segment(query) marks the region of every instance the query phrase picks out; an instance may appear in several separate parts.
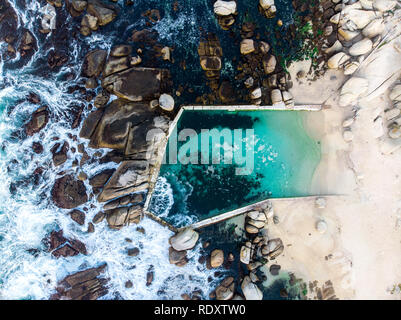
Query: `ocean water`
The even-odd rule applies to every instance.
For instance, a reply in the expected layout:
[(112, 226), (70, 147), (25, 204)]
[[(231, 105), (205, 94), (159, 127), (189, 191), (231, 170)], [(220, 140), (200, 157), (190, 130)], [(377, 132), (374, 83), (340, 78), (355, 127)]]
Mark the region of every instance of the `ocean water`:
[[(138, 232), (136, 224), (117, 231), (109, 230), (105, 223), (95, 225), (95, 232), (91, 234), (86, 233), (88, 223), (102, 207), (93, 196), (81, 209), (86, 209), (85, 226), (79, 226), (66, 214), (70, 211), (55, 207), (50, 198), (50, 192), (59, 171), (77, 172), (72, 167), (72, 160), (81, 158), (77, 153), (73, 154), (71, 150), (83, 142), (86, 147), (88, 142), (77, 137), (80, 127), (72, 130), (73, 113), (77, 105), (84, 105), (83, 118), (89, 113), (88, 104), (71, 87), (81, 84), (79, 74), (84, 55), (91, 49), (100, 48), (108, 50), (115, 44), (126, 43), (134, 29), (148, 28), (157, 32), (157, 41), (163, 45), (174, 46), (174, 60), (186, 62), (187, 69), (156, 59), (150, 54), (144, 57), (143, 66), (164, 67), (170, 68), (175, 88), (181, 83), (189, 83), (194, 89), (194, 94), (183, 94), (176, 103), (192, 103), (196, 95), (204, 93), (204, 82), (196, 51), (202, 32), (198, 29), (217, 33), (221, 41), (225, 58), (222, 73), (226, 78), (233, 78), (235, 69), (230, 62), (233, 57), (238, 56), (238, 46), (226, 32), (221, 31), (212, 13), (213, 1), (201, 0), (188, 0), (180, 3), (177, 13), (172, 8), (175, 1), (139, 0), (130, 7), (124, 7), (124, 0), (119, 0), (118, 4), (122, 9), (116, 20), (88, 37), (82, 37), (77, 30), (81, 17), (73, 18), (62, 9), (57, 9), (57, 29), (46, 35), (40, 33), (41, 8), (46, 5), (46, 1), (10, 0), (17, 13), (19, 26), (29, 29), (36, 38), (38, 49), (33, 56), (20, 57), (18, 53), (14, 60), (0, 61), (0, 299), (48, 299), (53, 292), (57, 282), (70, 273), (107, 263), (106, 276), (109, 280), (109, 293), (101, 299), (179, 299), (181, 294), (201, 288), (205, 298), (223, 275), (224, 271), (218, 276), (197, 262), (201, 254), (200, 245), (190, 252), (190, 262), (184, 267), (178, 268), (169, 264), (167, 240), (173, 233), (154, 222), (145, 218), (139, 225), (145, 229), (145, 234)], [(89, 255), (55, 259), (46, 249), (43, 240), (51, 231), (62, 229), (66, 237), (73, 237), (85, 242)], [(268, 34), (274, 32), (276, 20), (280, 17), (287, 25), (291, 20), (290, 0), (277, 0), (280, 15), (271, 21), (262, 19), (248, 1), (239, 1), (239, 14), (237, 24), (245, 19), (257, 19)], [(32, 113), (40, 105), (33, 105), (25, 99), (31, 91), (41, 98), (41, 104), (49, 107), (50, 119), (45, 129), (31, 137), (26, 137), (23, 128)], [(161, 197), (160, 206), (167, 214), (176, 203), (172, 191), (174, 184), (162, 178), (158, 186)], [(58, 142), (67, 141), (70, 147), (69, 160), (58, 168), (54, 168), (50, 149)], [(70, 59), (64, 66), (51, 71), (47, 65), (47, 56), (53, 48), (63, 51)], [(116, 164), (100, 164), (94, 154), (97, 150), (86, 149), (93, 160), (86, 163), (82, 169), (89, 177)], [(159, 22), (147, 26), (148, 19), (141, 15), (146, 9), (159, 9), (162, 17)], [(41, 142), (45, 151), (38, 155), (32, 151), (32, 142)], [(155, 271), (152, 285), (146, 287), (146, 274), (150, 267)], [(130, 258), (125, 251), (133, 247), (140, 247), (140, 255)], [(141, 43), (133, 43), (134, 49), (143, 48), (147, 53), (152, 50)], [(178, 220), (193, 219), (184, 211), (180, 216), (175, 216)], [(279, 43), (272, 48), (283, 53), (286, 47)], [(123, 284), (128, 280), (133, 281), (133, 288), (127, 290)], [(44, 171), (40, 176), (32, 174), (39, 167)], [(7, 48), (4, 43), (0, 45), (2, 53)], [(126, 238), (132, 239), (132, 243), (127, 243)], [(108, 150), (100, 150), (104, 155)]]
[[(320, 149), (319, 142), (314, 140), (309, 137), (303, 125), (304, 112), (284, 111), (241, 111), (237, 112), (223, 111), (185, 111), (178, 122), (177, 127), (178, 132), (184, 129), (193, 129), (198, 135), (198, 148), (188, 151), (187, 155), (194, 154), (199, 164), (177, 162), (173, 165), (167, 156), (165, 164), (161, 167), (159, 180), (154, 193), (150, 207), (152, 211), (176, 225), (181, 226), (269, 198), (293, 197), (310, 195), (309, 190), (313, 174), (320, 160)], [(224, 164), (224, 156), (233, 157), (234, 150), (240, 150), (241, 144), (224, 141), (221, 137), (218, 143), (209, 140), (209, 164), (200, 164), (202, 135), (200, 134), (202, 129), (218, 129), (216, 135), (228, 129), (234, 138), (233, 130), (242, 129), (242, 155), (248, 153), (253, 160), (243, 164), (236, 162), (234, 157), (230, 164)], [(213, 142), (220, 150), (220, 161), (217, 165), (212, 163)], [(238, 175), (235, 169), (249, 167), (249, 172), (245, 175)], [(188, 138), (184, 141), (178, 143), (178, 150), (188, 142)], [(253, 129), (252, 135), (246, 136), (246, 129)], [(172, 136), (167, 149), (167, 154), (169, 153)], [(183, 218), (185, 212), (187, 216)]]

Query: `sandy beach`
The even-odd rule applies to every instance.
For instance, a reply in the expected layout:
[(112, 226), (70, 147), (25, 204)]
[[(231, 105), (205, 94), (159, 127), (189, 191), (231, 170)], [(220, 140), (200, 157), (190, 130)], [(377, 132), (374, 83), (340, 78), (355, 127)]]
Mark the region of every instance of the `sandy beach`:
[[(391, 43), (374, 53), (367, 63), (358, 70), (358, 74), (370, 80), (370, 92), (353, 106), (341, 107), (337, 104), (339, 92), (345, 78), (341, 71), (331, 70), (321, 79), (312, 82), (306, 81), (295, 81), (292, 91), (297, 104), (323, 103), (323, 110), (316, 113), (311, 112), (306, 115), (305, 126), (310, 135), (321, 142), (322, 159), (315, 172), (311, 187), (311, 194), (322, 195), (331, 194), (340, 196), (326, 199), (326, 204), (318, 208), (315, 201), (288, 201), (274, 204), (275, 213), (279, 218), (280, 224), (269, 224), (269, 238), (279, 237), (283, 240), (285, 247), (284, 253), (276, 259), (284, 270), (293, 271), (298, 277), (321, 288), (333, 286), (336, 297), (342, 299), (399, 299), (401, 295), (397, 286), (401, 281), (401, 258), (399, 254), (401, 247), (401, 223), (400, 194), (401, 150), (388, 154), (381, 153), (387, 138), (385, 133), (381, 138), (377, 138), (377, 130), (374, 125), (374, 120), (379, 116), (383, 116), (384, 110), (391, 108), (391, 102), (388, 98), (389, 89), (397, 79), (396, 75), (377, 91), (374, 90), (383, 79), (394, 73), (398, 75), (400, 69), (397, 64), (384, 64), (382, 60), (401, 61), (401, 52), (396, 50), (400, 39), (398, 34)], [(352, 141), (345, 142), (343, 135), (343, 122), (351, 117), (356, 117), (351, 126), (353, 136)], [(323, 220), (327, 225), (327, 231), (321, 235), (316, 229), (316, 224)], [(298, 70), (308, 66), (304, 62), (293, 65), (291, 70), (293, 77)], [(308, 290), (308, 298), (316, 298), (316, 289)]]

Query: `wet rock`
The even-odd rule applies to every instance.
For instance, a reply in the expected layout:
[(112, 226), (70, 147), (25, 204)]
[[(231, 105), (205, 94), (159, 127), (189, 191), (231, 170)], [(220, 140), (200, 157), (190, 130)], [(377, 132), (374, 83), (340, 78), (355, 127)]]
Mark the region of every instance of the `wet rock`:
[(110, 75), (127, 69), (130, 67), (130, 63), (131, 61), (130, 57), (124, 56), (120, 57), (109, 57), (109, 58), (106, 63), (103, 72), (103, 77), (106, 77)]
[(272, 55), (271, 55), (268, 57), (263, 59), (262, 61), (265, 74), (268, 74), (266, 75), (273, 73), (275, 70), (277, 63), (276, 57)]
[(167, 94), (161, 94), (159, 98), (159, 107), (166, 111), (173, 111), (174, 109), (174, 100), (172, 96)]
[(227, 277), (216, 287), (215, 291), (217, 300), (228, 300), (232, 299), (234, 295), (235, 285), (234, 278), (232, 277)]
[(247, 241), (249, 242), (244, 243), (246, 244), (242, 246), (240, 252), (240, 261), (245, 264), (249, 264), (252, 256), (252, 246), (251, 242)]
[(105, 202), (131, 193), (144, 191), (148, 188), (149, 174), (149, 163), (145, 161), (123, 161), (119, 167), (110, 179), (98, 197), (98, 201)]
[(99, 49), (98, 49), (90, 51), (86, 56), (85, 55), (82, 71), (83, 76), (90, 78), (91, 77), (98, 77), (102, 71), (106, 60), (107, 55), (107, 51)]
[(99, 212), (93, 217), (92, 222), (95, 224), (97, 224), (103, 221), (106, 216), (107, 215), (103, 212)]
[(144, 201), (144, 197), (142, 193), (137, 194), (124, 196), (118, 199), (113, 200), (105, 204), (103, 207), (105, 210), (114, 209), (120, 206), (125, 206), (129, 204), (138, 204)]
[(87, 9), (88, 13), (94, 16), (98, 19), (99, 26), (103, 26), (111, 22), (116, 18), (117, 14), (115, 7), (106, 4), (100, 1), (96, 0), (89, 0)]
[(27, 54), (32, 52), (33, 50), (37, 50), (37, 47), (36, 40), (32, 33), (28, 30), (25, 30), (23, 34), (20, 42), (19, 49), (21, 56), (23, 56)]
[(235, 92), (230, 82), (226, 80), (223, 80), (221, 84), (218, 92), (220, 100), (224, 103), (229, 103), (234, 101), (235, 99)]
[(135, 248), (128, 249), (127, 253), (129, 257), (130, 256), (135, 256), (139, 255), (140, 251), (139, 248), (135, 247)]
[(93, 223), (90, 222), (88, 225), (87, 233), (88, 232), (89, 233), (93, 233), (95, 231), (95, 227), (94, 227)]
[(113, 174), (115, 171), (115, 169), (107, 169), (97, 174), (91, 178), (89, 180), (89, 184), (94, 188), (103, 188), (103, 187)]
[(85, 221), (85, 213), (79, 210), (76, 209), (72, 211), (69, 214), (72, 220), (79, 224), (80, 225), (84, 225)]
[(221, 69), (222, 65), (221, 58), (216, 56), (205, 56), (200, 58), (200, 63), (203, 70), (208, 71), (218, 71)]
[[(10, 39), (14, 37), (16, 34), (17, 29), (18, 25), (18, 17), (12, 5), (6, 0), (1, 0), (0, 3), (0, 40), (2, 41), (6, 41), (6, 39)], [(10, 42), (12, 41), (8, 41), (6, 42)]]
[(42, 144), (39, 142), (33, 142), (32, 147), (33, 151), (38, 154), (41, 154), (42, 153), (44, 149)]
[(68, 157), (67, 158), (67, 153), (69, 149), (69, 145), (68, 142), (64, 142), (60, 149), (60, 143), (55, 144), (52, 148), (51, 151), (53, 155), (52, 154), (52, 158), (54, 166), (59, 166), (63, 164), (67, 161)]
[(106, 264), (104, 264), (97, 268), (92, 268), (88, 269), (69, 275), (59, 282), (57, 289), (56, 287), (57, 292), (51, 296), (50, 300), (95, 300), (104, 295), (108, 292), (107, 287), (106, 289), (107, 280), (99, 277), (104, 271)]
[(146, 281), (146, 286), (150, 286), (152, 284), (154, 277), (154, 273), (153, 271), (149, 271), (147, 272)]
[(186, 250), (180, 251), (175, 250), (173, 247), (169, 247), (169, 260), (170, 264), (174, 264), (178, 266), (183, 266), (188, 263), (187, 256), (187, 252)]
[(81, 23), (81, 27), (80, 32), (85, 36), (89, 35), (92, 32), (90, 31), (94, 31), (98, 30), (98, 18), (89, 14), (87, 14), (82, 18)]
[(246, 55), (251, 53), (255, 51), (255, 47), (254, 42), (252, 39), (244, 39), (243, 41), (242, 39), (240, 46), (240, 50), (241, 54)]
[(129, 207), (120, 207), (115, 209), (107, 210), (105, 212), (109, 228), (118, 230), (127, 225), (135, 223), (135, 224), (139, 223), (142, 217), (142, 213), (143, 209), (141, 206), (131, 206)]
[(98, 108), (100, 108), (107, 104), (110, 98), (110, 94), (105, 90), (101, 90), (96, 96), (94, 101), (94, 105)]
[(127, 288), (128, 289), (133, 287), (133, 285), (132, 281), (129, 280), (125, 282), (125, 288)]
[(52, 50), (49, 52), (48, 59), (48, 64), (51, 69), (53, 69), (57, 67), (61, 67), (62, 66), (68, 62), (68, 56), (61, 52), (58, 52), (54, 50)]
[(110, 55), (114, 57), (122, 57), (131, 55), (132, 49), (133, 48), (129, 45), (117, 45), (119, 46), (114, 46), (111, 50)]
[(169, 241), (170, 244), (174, 249), (178, 251), (189, 250), (193, 248), (198, 240), (199, 236), (197, 232), (190, 228), (186, 228), (181, 231), (175, 235), (170, 238)]
[(112, 93), (122, 98), (132, 101), (136, 101), (151, 100), (159, 97), (159, 95), (162, 90), (168, 74), (166, 70), (151, 68), (138, 68), (132, 67), (126, 70), (109, 75), (102, 80), (102, 86)]
[(80, 253), (86, 255), (87, 253), (86, 246), (80, 241), (76, 239), (68, 239), (63, 236), (63, 231), (61, 230), (59, 231), (55, 231), (51, 232), (49, 241), (50, 245), (49, 249), (56, 258), (62, 257), (69, 257), (77, 255)]
[(48, 107), (42, 107), (38, 109), (32, 114), (30, 121), (26, 124), (25, 129), (26, 135), (31, 136), (36, 133), (42, 130), (47, 124), (49, 120), (49, 112), (47, 108)]
[(217, 249), (216, 249), (211, 252), (210, 260), (210, 264), (212, 268), (217, 268), (221, 266), (224, 262), (224, 254), (223, 250)]
[(87, 1), (77, 0), (71, 0), (71, 4), (74, 9), (75, 10), (79, 12), (81, 12), (85, 10), (87, 6)]
[(69, 174), (57, 179), (51, 191), (52, 199), (56, 206), (67, 209), (71, 209), (79, 206), (87, 202), (88, 199), (85, 186), (83, 182), (75, 179), (74, 176)]
[(236, 12), (236, 2), (234, 1), (223, 1), (219, 0), (214, 3), (214, 13), (217, 15), (222, 16), (226, 16), (237, 13)]
[(261, 300), (263, 299), (263, 295), (262, 291), (258, 288), (256, 284), (252, 283), (252, 282), (249, 276), (245, 276), (245, 277), (241, 284), (241, 288), (246, 300)]

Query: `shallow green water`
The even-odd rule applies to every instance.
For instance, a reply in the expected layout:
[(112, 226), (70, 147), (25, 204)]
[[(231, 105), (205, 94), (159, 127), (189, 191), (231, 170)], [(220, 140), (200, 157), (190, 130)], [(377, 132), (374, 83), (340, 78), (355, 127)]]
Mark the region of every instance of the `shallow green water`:
[[(211, 164), (212, 148), (216, 146), (216, 140), (209, 148), (209, 164), (183, 164), (179, 161), (172, 165), (167, 156), (167, 163), (161, 166), (160, 179), (168, 182), (171, 189), (174, 202), (163, 214), (164, 218), (177, 225), (181, 225), (196, 220), (200, 220), (230, 210), (269, 198), (293, 197), (309, 195), (310, 184), (315, 169), (320, 160), (320, 147), (318, 142), (310, 138), (303, 127), (303, 112), (285, 111), (241, 111), (237, 112), (221, 111), (185, 111), (177, 125), (178, 134), (183, 129), (193, 129), (199, 134), (201, 129), (228, 129), (232, 132), (236, 129), (243, 129), (242, 136), (242, 155), (246, 154), (245, 150), (253, 156), (253, 169), (249, 175), (236, 175), (236, 169), (246, 165), (241, 165), (233, 159), (232, 164), (223, 164), (224, 155), (230, 155), (230, 149), (227, 145), (221, 149), (220, 164)], [(157, 205), (159, 195), (156, 191), (152, 200), (151, 207), (159, 209)], [(253, 129), (254, 141), (246, 136), (245, 129)], [(197, 152), (201, 151), (202, 136), (199, 135)], [(178, 142), (178, 150), (190, 140), (188, 138), (182, 142)], [(192, 217), (192, 221), (182, 219), (182, 214)], [(190, 150), (185, 154), (195, 156), (196, 152)], [(252, 168), (249, 160), (245, 167)], [(198, 154), (198, 162), (202, 158)], [(219, 145), (223, 145), (222, 138)], [(169, 153), (170, 145), (166, 151)]]

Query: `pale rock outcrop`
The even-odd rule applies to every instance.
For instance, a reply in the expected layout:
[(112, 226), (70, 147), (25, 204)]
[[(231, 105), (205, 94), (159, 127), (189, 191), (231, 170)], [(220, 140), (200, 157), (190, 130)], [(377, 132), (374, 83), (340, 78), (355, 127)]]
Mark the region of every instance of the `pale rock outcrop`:
[(354, 136), (351, 130), (345, 130), (343, 133), (343, 137), (344, 141), (349, 142), (351, 142), (353, 140)]
[(401, 84), (394, 86), (390, 93), (389, 98), (393, 101), (401, 101)]
[(390, 109), (386, 111), (385, 112), (385, 116), (387, 120), (391, 120), (397, 117), (401, 114), (401, 110), (397, 108), (393, 108), (391, 109)]
[(257, 285), (252, 282), (249, 276), (246, 276), (241, 284), (241, 288), (246, 299), (247, 300), (262, 300), (263, 298), (263, 294), (261, 290), (257, 287)]
[(250, 97), (252, 100), (261, 98), (262, 94), (261, 88), (257, 88), (253, 90), (252, 90), (250, 94)]
[(375, 19), (368, 24), (362, 31), (362, 33), (365, 37), (372, 38), (376, 37), (376, 36), (380, 35), (384, 32), (385, 28), (385, 26), (384, 22), (382, 18), (377, 18), (379, 19)]
[(352, 62), (347, 63), (344, 68), (344, 75), (350, 75), (356, 72), (360, 65), (360, 63), (356, 61), (352, 61)]
[(275, 89), (271, 91), (271, 98), (273, 105), (276, 104), (282, 103), (283, 102), (282, 97), (281, 91), (279, 89)]
[(345, 12), (344, 17), (347, 21), (351, 21), (355, 24), (358, 29), (362, 29), (368, 25), (373, 19), (377, 18), (377, 14), (373, 11), (369, 11), (354, 9), (356, 10), (350, 10), (347, 12)]
[(197, 232), (190, 228), (186, 228), (181, 231), (175, 235), (171, 237), (169, 241), (171, 246), (177, 251), (189, 250), (193, 248), (196, 244), (200, 235)]
[(397, 3), (397, 1), (395, 0), (373, 0), (373, 8), (377, 10), (383, 12), (389, 11), (394, 9)]
[(355, 37), (359, 35), (359, 32), (355, 31), (351, 31), (343, 28), (339, 28), (338, 31), (339, 35), (345, 39), (343, 40), (349, 41), (353, 40)]
[(354, 44), (353, 44), (349, 50), (350, 55), (354, 56), (358, 56), (363, 55), (371, 51), (373, 47), (373, 43), (372, 42), (369, 38), (366, 38), (362, 40)]
[(214, 12), (216, 15), (223, 16), (227, 16), (235, 13), (236, 11), (236, 2), (234, 1), (223, 1), (219, 0), (214, 3)]
[(159, 98), (159, 106), (164, 110), (168, 111), (172, 111), (174, 108), (174, 100), (172, 96), (167, 94), (161, 94)]
[(329, 55), (340, 51), (344, 48), (343, 47), (340, 41), (338, 40), (336, 40), (334, 44), (330, 47), (325, 49), (324, 52)]
[(275, 4), (274, 0), (260, 0), (259, 3), (261, 7), (265, 10), (267, 10), (273, 6), (275, 5)]
[(328, 67), (331, 69), (337, 69), (343, 66), (345, 62), (346, 62), (349, 60), (350, 56), (342, 52), (339, 52), (331, 57), (328, 61)]
[(316, 229), (319, 233), (324, 234), (327, 230), (327, 223), (323, 220), (321, 220), (316, 223)]
[(354, 78), (349, 79), (343, 86), (341, 90), (339, 104), (342, 106), (347, 106), (357, 101), (357, 99), (368, 91), (368, 88), (369, 84), (367, 79), (356, 77), (352, 77)]

